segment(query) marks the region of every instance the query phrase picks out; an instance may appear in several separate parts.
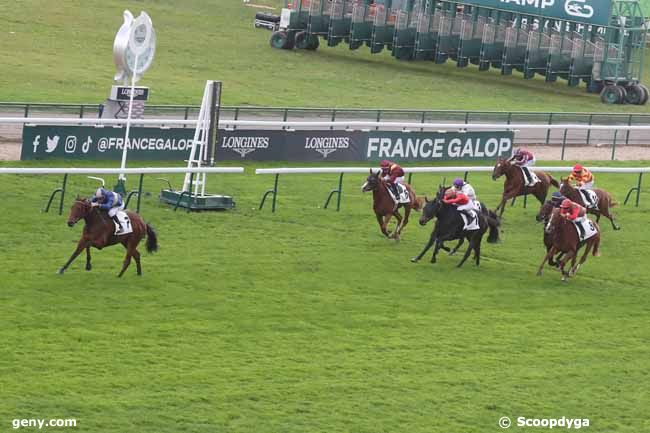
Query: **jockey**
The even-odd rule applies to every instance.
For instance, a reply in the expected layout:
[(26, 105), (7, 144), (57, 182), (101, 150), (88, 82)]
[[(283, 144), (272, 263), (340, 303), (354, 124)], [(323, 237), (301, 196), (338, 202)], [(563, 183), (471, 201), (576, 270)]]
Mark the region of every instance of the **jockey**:
[(119, 228), (117, 233), (119, 234), (124, 230), (117, 216), (117, 212), (124, 209), (124, 204), (121, 195), (115, 192), (100, 187), (96, 191), (95, 196), (91, 199), (92, 207), (97, 207), (108, 212), (109, 217), (117, 224)]
[(525, 178), (527, 186), (532, 186), (533, 179), (530, 171), (529, 167), (535, 164), (536, 160), (533, 154), (528, 150), (524, 148), (517, 148), (513, 156), (508, 159), (509, 163), (510, 162), (521, 168)]
[(466, 182), (461, 178), (457, 178), (453, 181), (452, 188), (458, 192), (461, 192), (469, 198), (474, 206), (475, 210), (480, 210), (480, 205), (477, 199), (474, 188), (470, 184)]
[(467, 225), (471, 225), (476, 218), (476, 214), (474, 205), (471, 199), (466, 195), (462, 192), (458, 191), (453, 188), (449, 188), (445, 193), (443, 199), (443, 203), (455, 205), (458, 211), (466, 216), (468, 221)]
[(577, 187), (580, 191), (585, 203), (589, 207), (593, 205), (590, 194), (588, 193), (584, 193), (584, 190), (589, 190), (593, 188), (594, 178), (591, 172), (586, 168), (579, 164), (576, 164), (573, 169), (572, 173), (568, 177), (568, 182), (574, 181)]
[(399, 203), (399, 191), (397, 185), (399, 183), (403, 183), (405, 174), (403, 169), (397, 164), (387, 160), (383, 160), (380, 165), (381, 169), (381, 175), (385, 182), (386, 181), (393, 194), (396, 208)]
[(564, 199), (560, 206), (560, 215), (566, 219), (575, 223), (579, 230), (581, 239), (585, 237), (585, 232), (583, 227), (580, 223), (585, 219), (586, 215), (586, 209), (582, 206), (574, 202), (569, 199)]

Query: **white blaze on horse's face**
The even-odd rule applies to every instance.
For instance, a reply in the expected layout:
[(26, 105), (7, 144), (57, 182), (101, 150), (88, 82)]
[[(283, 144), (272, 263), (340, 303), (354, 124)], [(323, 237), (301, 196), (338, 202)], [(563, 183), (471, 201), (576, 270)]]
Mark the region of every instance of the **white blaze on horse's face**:
[(362, 192), (366, 192), (366, 188), (368, 184), (367, 180), (362, 186), (361, 188)]

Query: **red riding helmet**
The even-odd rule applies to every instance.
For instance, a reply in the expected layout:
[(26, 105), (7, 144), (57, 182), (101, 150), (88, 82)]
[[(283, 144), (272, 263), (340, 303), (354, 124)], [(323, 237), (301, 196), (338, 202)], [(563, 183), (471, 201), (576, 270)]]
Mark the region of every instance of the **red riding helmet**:
[(573, 168), (573, 172), (578, 173), (582, 172), (583, 168), (580, 164), (575, 164)]
[(564, 199), (562, 202), (560, 207), (563, 208), (570, 208), (572, 205), (572, 201), (568, 199)]
[(390, 161), (386, 160), (382, 160), (380, 166), (383, 168), (387, 168), (391, 165)]

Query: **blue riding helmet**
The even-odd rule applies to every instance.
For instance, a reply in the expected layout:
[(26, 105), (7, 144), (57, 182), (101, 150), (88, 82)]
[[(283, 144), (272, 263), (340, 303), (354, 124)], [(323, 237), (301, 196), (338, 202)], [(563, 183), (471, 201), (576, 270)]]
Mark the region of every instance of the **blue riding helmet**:
[(463, 179), (461, 178), (457, 178), (453, 181), (453, 185), (458, 188), (462, 188), (462, 187), (465, 183)]

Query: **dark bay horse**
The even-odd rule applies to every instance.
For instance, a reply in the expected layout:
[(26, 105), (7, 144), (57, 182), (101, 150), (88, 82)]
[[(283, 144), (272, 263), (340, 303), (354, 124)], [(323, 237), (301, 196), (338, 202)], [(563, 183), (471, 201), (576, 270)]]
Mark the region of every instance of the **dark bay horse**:
[[(545, 230), (552, 236), (552, 247), (546, 254), (538, 270), (537, 275), (541, 277), (545, 262), (559, 252), (565, 253), (564, 257), (559, 262), (559, 266), (562, 273), (562, 281), (566, 281), (569, 276), (575, 275), (580, 266), (585, 262), (589, 252), (593, 249), (593, 256), (599, 256), (600, 231), (597, 223), (591, 222), (598, 232), (593, 236), (585, 241), (581, 242), (573, 222), (569, 221), (560, 215), (560, 209), (553, 209)], [(576, 266), (576, 260), (578, 252), (583, 245), (586, 245), (585, 252)], [(565, 271), (565, 265), (571, 259), (571, 268), (570, 272)]]
[[(597, 208), (587, 209), (587, 212), (596, 215), (596, 222), (599, 222), (601, 214), (602, 215), (609, 219), (614, 230), (620, 230), (620, 226), (615, 223), (611, 208), (617, 204), (609, 193), (601, 189), (595, 188), (591, 190), (597, 195), (598, 199)], [(560, 191), (564, 196), (586, 208), (583, 197), (579, 190), (571, 185), (567, 180), (561, 179)]]
[(428, 241), (421, 253), (410, 261), (418, 262), (428, 250), (435, 244), (431, 263), (435, 263), (438, 252), (443, 246), (444, 241), (459, 239), (461, 240), (468, 239), (469, 245), (462, 259), (456, 267), (461, 267), (473, 250), (476, 265), (480, 265), (480, 252), (481, 242), (485, 232), (489, 230), (488, 243), (496, 243), (499, 239), (499, 227), (500, 223), (498, 217), (494, 218), (481, 212), (477, 212), (479, 221), (479, 230), (464, 231), (464, 222), (458, 210), (452, 205), (448, 205), (442, 201), (446, 189), (442, 186), (433, 200), (426, 202), (419, 221), (420, 225), (424, 225), (433, 218), (438, 218)]
[(497, 212), (500, 210), (499, 214), (500, 218), (504, 213), (506, 201), (521, 195), (533, 195), (539, 200), (540, 204), (544, 204), (551, 184), (559, 188), (559, 183), (551, 175), (541, 171), (533, 171), (540, 181), (531, 187), (525, 185), (525, 180), (521, 168), (513, 164), (505, 159), (499, 158), (493, 170), (492, 177), (493, 180), (505, 175), (504, 189), (500, 203), (494, 211)]
[(146, 235), (146, 250), (151, 253), (156, 251), (158, 247), (157, 236), (153, 228), (148, 224), (136, 213), (127, 211), (133, 229), (132, 233), (115, 236), (115, 225), (111, 218), (97, 207), (93, 207), (88, 199), (77, 198), (72, 207), (67, 223), (69, 227), (73, 227), (79, 220), (83, 219), (85, 223), (82, 235), (73, 254), (63, 267), (59, 269), (59, 274), (63, 274), (68, 267), (85, 248), (86, 252), (86, 270), (91, 270), (91, 260), (90, 247), (101, 249), (105, 247), (121, 243), (127, 251), (121, 271), (117, 277), (121, 277), (129, 266), (132, 256), (135, 260), (138, 275), (142, 275), (140, 259), (140, 254), (137, 249), (139, 243)]
[[(373, 191), (373, 207), (381, 232), (387, 237), (399, 240), (402, 231), (408, 222), (411, 210), (419, 211), (422, 206), (422, 198), (418, 198), (410, 185), (403, 183), (410, 195), (410, 202), (406, 204), (400, 203), (395, 211), (394, 202), (389, 192), (387, 183), (380, 177), (380, 172), (374, 172), (371, 168), (370, 173), (362, 187), (363, 192)], [(397, 218), (397, 225), (395, 230), (392, 234), (387, 228), (389, 222), (393, 215)], [(400, 216), (399, 209), (404, 208), (404, 217)]]

